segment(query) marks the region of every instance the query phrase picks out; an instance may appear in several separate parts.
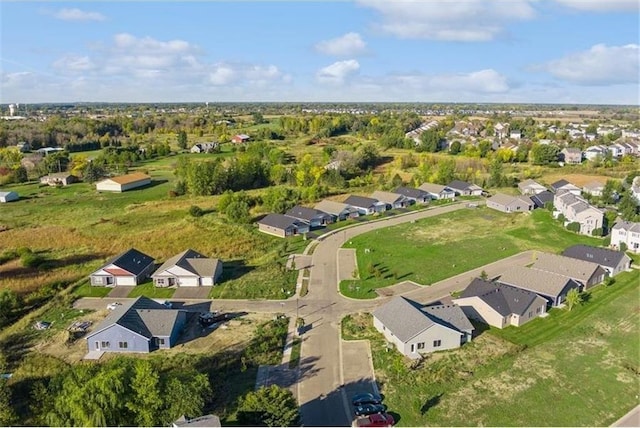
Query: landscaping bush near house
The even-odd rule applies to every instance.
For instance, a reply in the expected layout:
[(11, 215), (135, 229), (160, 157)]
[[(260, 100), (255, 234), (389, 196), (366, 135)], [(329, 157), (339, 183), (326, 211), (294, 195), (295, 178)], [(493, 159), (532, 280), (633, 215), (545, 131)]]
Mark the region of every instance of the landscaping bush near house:
[(566, 228), (568, 230), (579, 233), (580, 231), (580, 223), (576, 222), (572, 222), (567, 225)]

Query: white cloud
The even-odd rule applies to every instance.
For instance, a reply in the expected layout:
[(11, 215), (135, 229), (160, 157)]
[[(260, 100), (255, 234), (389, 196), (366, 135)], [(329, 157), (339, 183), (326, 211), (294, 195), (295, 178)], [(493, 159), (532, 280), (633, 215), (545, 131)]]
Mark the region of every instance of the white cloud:
[(557, 2), (565, 6), (580, 10), (597, 12), (616, 11), (637, 11), (640, 7), (640, 2), (637, 0), (554, 0)]
[(355, 56), (364, 53), (366, 49), (366, 44), (359, 34), (354, 32), (349, 32), (340, 37), (328, 40), (322, 41), (316, 44), (315, 47), (318, 52), (328, 55), (337, 56)]
[(378, 0), (359, 0), (360, 5), (375, 9), (381, 16), (381, 22), (374, 24), (376, 28), (383, 32), (402, 38), (413, 39), (428, 39), (450, 41), (461, 41), (468, 42), (493, 40), (503, 32), (503, 28), (508, 24), (534, 18), (536, 14), (531, 4), (537, 0), (469, 0), (462, 1), (456, 0), (442, 0), (418, 1), (414, 0), (400, 1)]
[(390, 77), (389, 87), (395, 84), (402, 86), (406, 90), (427, 93), (434, 91), (454, 93), (469, 93), (484, 94), (503, 93), (509, 91), (510, 87), (505, 76), (492, 69), (486, 69), (467, 73), (456, 73), (432, 75), (424, 74), (397, 74)]
[(88, 56), (80, 56), (71, 54), (63, 57), (53, 62), (52, 66), (56, 69), (63, 72), (83, 72), (94, 69), (95, 65)]
[(582, 85), (606, 85), (639, 83), (640, 79), (639, 69), (640, 46), (636, 44), (630, 44), (622, 46), (608, 46), (604, 44), (596, 44), (586, 51), (575, 53), (534, 68), (545, 70), (559, 79)]
[(228, 65), (221, 64), (215, 66), (213, 71), (209, 75), (209, 82), (214, 85), (228, 85), (235, 81), (237, 77), (236, 72)]
[(65, 8), (52, 13), (55, 18), (66, 21), (88, 22), (89, 21), (103, 21), (107, 18), (102, 14), (97, 12), (84, 11), (77, 8)]
[(341, 84), (345, 82), (347, 78), (348, 78), (358, 71), (360, 68), (358, 61), (351, 59), (352, 60), (339, 61), (334, 63), (319, 70), (316, 75), (317, 79), (322, 83)]

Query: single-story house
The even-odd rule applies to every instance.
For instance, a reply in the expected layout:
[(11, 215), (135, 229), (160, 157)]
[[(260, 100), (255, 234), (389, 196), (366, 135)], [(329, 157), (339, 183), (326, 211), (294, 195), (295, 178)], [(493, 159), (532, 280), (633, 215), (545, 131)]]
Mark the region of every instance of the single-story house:
[(380, 191), (376, 190), (371, 195), (372, 198), (377, 200), (386, 204), (386, 209), (402, 208), (408, 206), (409, 202), (407, 198), (403, 195), (393, 192)]
[(450, 189), (454, 190), (456, 195), (467, 196), (481, 196), (483, 191), (482, 187), (473, 184), (458, 180), (454, 180), (447, 185)]
[(539, 183), (531, 179), (528, 179), (518, 183), (518, 188), (520, 192), (524, 195), (534, 195), (538, 194), (547, 190), (547, 188)]
[(430, 195), (432, 199), (455, 199), (455, 191), (449, 187), (437, 184), (429, 183), (423, 183), (418, 189), (426, 192)]
[(188, 427), (221, 427), (221, 423), (219, 418), (217, 415), (210, 414), (194, 418), (188, 418), (184, 415), (183, 415), (171, 424), (173, 428)]
[(527, 212), (533, 210), (534, 204), (529, 197), (523, 195), (519, 196), (513, 196), (499, 193), (487, 199), (486, 203), (488, 207), (505, 213), (522, 212)]
[(98, 191), (122, 192), (137, 188), (151, 184), (151, 177), (143, 173), (138, 172), (110, 178), (97, 182), (96, 187)]
[(444, 305), (424, 307), (402, 296), (398, 296), (375, 310), (373, 314), (373, 323), (375, 328), (382, 333), (389, 342), (393, 343), (401, 354), (413, 359), (419, 358), (421, 354), (442, 350), (458, 348), (464, 343), (471, 340), (473, 327), (460, 307), (455, 305)]
[(148, 298), (140, 296), (135, 300), (116, 307), (93, 331), (86, 336), (89, 351), (118, 352), (138, 352), (147, 353), (157, 349), (170, 348), (176, 344), (179, 335), (186, 321), (186, 311), (169, 308), (162, 304)]
[(5, 191), (0, 191), (0, 203), (4, 203), (18, 200), (19, 196), (16, 192), (12, 191), (4, 192)]
[(566, 296), (569, 291), (574, 288), (580, 290), (581, 285), (569, 277), (539, 269), (520, 266), (515, 266), (504, 272), (497, 280), (497, 282), (535, 293), (547, 300), (550, 306), (559, 306), (566, 300)]
[(640, 222), (630, 222), (621, 220), (617, 220), (613, 227), (611, 229), (611, 245), (615, 248), (620, 249), (623, 243), (629, 251), (636, 253), (640, 253)]
[(609, 249), (578, 244), (568, 248), (562, 252), (562, 256), (568, 257), (598, 264), (603, 269), (607, 271), (608, 275), (613, 277), (619, 273), (630, 269), (631, 262), (631, 258), (621, 251), (617, 251)]
[(423, 204), (428, 203), (431, 199), (430, 194), (426, 191), (415, 188), (410, 187), (400, 186), (392, 192), (398, 194), (405, 196), (410, 203), (414, 203)]
[(191, 249), (188, 249), (170, 258), (161, 265), (152, 276), (155, 286), (160, 287), (173, 287), (171, 286), (186, 287), (213, 286), (216, 282), (222, 273), (223, 266), (221, 260), (214, 258), (209, 258)]
[(600, 183), (601, 182), (593, 181), (595, 182), (591, 182), (584, 185), (582, 191), (587, 194), (598, 197), (602, 196), (602, 195), (604, 188), (604, 184)]
[(295, 218), (280, 214), (273, 213), (266, 216), (257, 222), (259, 231), (281, 237), (285, 237), (298, 235), (306, 233), (310, 231), (309, 224), (306, 223)]
[(155, 267), (154, 258), (132, 248), (115, 257), (109, 261), (99, 269), (90, 275), (90, 284), (96, 286), (134, 286), (144, 281), (151, 273)]
[(330, 214), (335, 221), (341, 220), (339, 221), (345, 220), (349, 218), (356, 218), (360, 215), (356, 208), (344, 203), (330, 200), (323, 200), (319, 202), (314, 206), (316, 210)]
[(334, 222), (334, 219), (332, 215), (322, 211), (312, 208), (296, 205), (296, 206), (287, 211), (284, 215), (298, 219), (309, 224), (311, 228), (320, 227)]
[(582, 285), (584, 291), (604, 281), (607, 274), (606, 270), (601, 267), (595, 262), (586, 261), (570, 257), (548, 253), (539, 253), (535, 262), (532, 266), (532, 268), (543, 270), (568, 277)]
[(521, 326), (529, 321), (546, 313), (547, 300), (532, 292), (507, 285), (484, 280), (476, 277), (462, 293), (460, 297), (453, 300), (453, 303), (460, 306), (467, 317), (501, 329), (510, 325)]
[(231, 141), (234, 143), (238, 144), (241, 143), (245, 143), (249, 141), (251, 137), (245, 134), (239, 134), (232, 137)]
[(583, 156), (582, 151), (578, 148), (569, 147), (563, 148), (560, 152), (560, 160), (567, 164), (581, 164)]
[(213, 152), (218, 149), (220, 143), (216, 142), (206, 142), (204, 143), (197, 143), (192, 146), (190, 150), (191, 153), (209, 153)]
[(581, 196), (581, 189), (577, 186), (574, 185), (566, 180), (562, 179), (558, 181), (551, 184), (551, 188), (554, 193), (558, 193), (561, 190), (565, 190), (577, 196)]
[(386, 211), (386, 203), (379, 201), (376, 199), (360, 196), (355, 195), (351, 195), (343, 202), (357, 209), (361, 215), (367, 215)]
[(550, 201), (553, 205), (554, 195), (551, 191), (547, 190), (543, 191), (543, 192), (530, 196), (530, 198), (534, 204), (535, 208), (544, 208), (546, 203)]
[(47, 184), (50, 186), (66, 186), (70, 184), (74, 183), (78, 181), (77, 177), (71, 174), (66, 172), (56, 173), (49, 174), (40, 178), (40, 184)]

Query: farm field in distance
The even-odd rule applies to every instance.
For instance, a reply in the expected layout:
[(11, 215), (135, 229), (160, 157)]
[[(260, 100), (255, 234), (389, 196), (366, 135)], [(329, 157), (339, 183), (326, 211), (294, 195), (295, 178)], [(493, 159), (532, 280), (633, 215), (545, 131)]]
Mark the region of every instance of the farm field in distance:
[(387, 351), (382, 335), (371, 327), (371, 317), (363, 314), (351, 316), (343, 321), (343, 337), (350, 339), (370, 338), (376, 375), (390, 412), (397, 416), (398, 426), (608, 426), (637, 404), (640, 337), (638, 330), (640, 323), (640, 271), (635, 270), (617, 275), (615, 284), (608, 287), (601, 285), (591, 291), (589, 301), (569, 311), (565, 309), (553, 309), (547, 318), (538, 319), (520, 328), (510, 327), (502, 331), (493, 328), (482, 332), (473, 341), (456, 350), (430, 354), (415, 368), (395, 350)]
[(401, 225), (378, 230), (355, 237), (345, 244), (345, 248), (355, 248), (360, 280), (341, 281), (340, 289), (345, 296), (359, 298), (373, 298), (377, 296), (375, 289), (388, 286), (404, 280), (411, 280), (423, 285), (428, 285), (436, 282), (526, 250), (535, 250), (558, 252), (571, 245), (580, 243), (597, 246), (601, 245), (602, 239), (578, 235), (565, 229), (545, 210), (536, 210), (529, 214), (506, 214), (484, 207), (472, 209), (466, 209)]

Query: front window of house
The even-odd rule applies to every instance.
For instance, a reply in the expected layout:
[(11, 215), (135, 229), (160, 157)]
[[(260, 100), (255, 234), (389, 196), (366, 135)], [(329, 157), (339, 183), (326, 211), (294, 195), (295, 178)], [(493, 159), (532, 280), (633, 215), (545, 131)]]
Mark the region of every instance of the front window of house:
[(433, 345), (434, 349), (436, 347), (440, 347), (441, 345), (441, 340), (435, 340), (433, 341)]
[(121, 349), (128, 349), (128, 342), (118, 342), (118, 347)]
[(110, 346), (110, 342), (108, 341), (102, 341), (101, 344), (101, 348), (109, 348)]
[(419, 342), (421, 343), (417, 343), (417, 349), (420, 350), (425, 348), (425, 343), (423, 342)]

